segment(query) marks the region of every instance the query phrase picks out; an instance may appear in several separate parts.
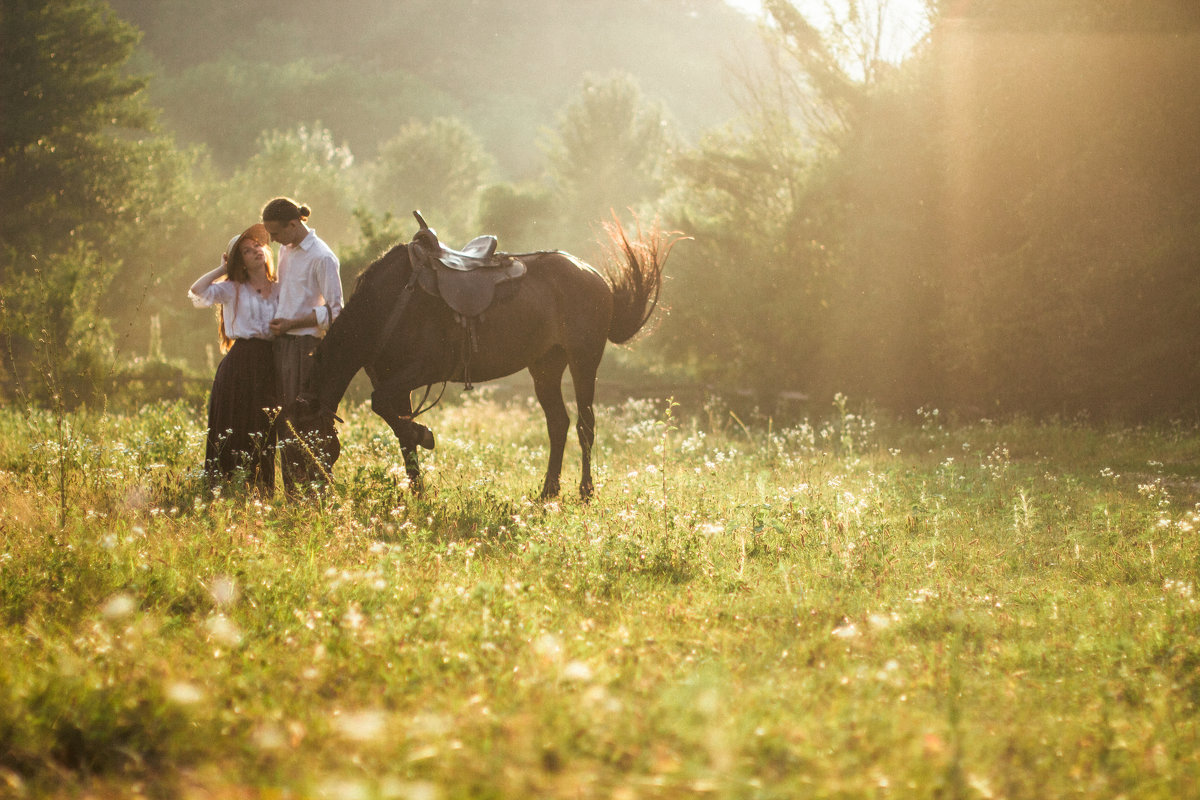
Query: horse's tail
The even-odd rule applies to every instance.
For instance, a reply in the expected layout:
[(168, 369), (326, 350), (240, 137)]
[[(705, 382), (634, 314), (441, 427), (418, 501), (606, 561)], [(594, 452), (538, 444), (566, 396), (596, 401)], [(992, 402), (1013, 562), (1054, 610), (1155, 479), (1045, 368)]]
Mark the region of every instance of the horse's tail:
[(631, 241), (614, 214), (614, 220), (603, 225), (609, 239), (607, 276), (613, 297), (613, 313), (607, 339), (616, 344), (622, 344), (630, 340), (649, 320), (657, 306), (662, 285), (663, 268), (671, 249), (683, 236), (677, 233), (663, 234), (656, 220), (649, 232), (643, 232), (639, 223), (636, 237)]

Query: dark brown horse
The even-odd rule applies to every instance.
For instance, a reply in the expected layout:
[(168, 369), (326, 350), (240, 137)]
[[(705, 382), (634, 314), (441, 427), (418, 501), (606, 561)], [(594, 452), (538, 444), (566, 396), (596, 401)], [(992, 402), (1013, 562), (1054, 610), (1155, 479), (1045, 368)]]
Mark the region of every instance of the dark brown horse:
[[(528, 270), (523, 277), (499, 288), (495, 301), (469, 326), (441, 300), (417, 288), (408, 246), (398, 245), (363, 270), (350, 300), (318, 346), (312, 375), (301, 401), (286, 414), (299, 431), (336, 431), (332, 424), (339, 403), (356, 373), (364, 368), (373, 385), (372, 408), (396, 434), (413, 487), (421, 487), (416, 447), (433, 447), (432, 432), (413, 421), (412, 392), (419, 388), (449, 382), (490, 381), (528, 368), (547, 423), (551, 450), (541, 496), (557, 496), (569, 420), (561, 389), (563, 371), (570, 369), (578, 408), (577, 433), (582, 452), (581, 497), (592, 494), (591, 451), (595, 434), (594, 396), (597, 371), (607, 342), (625, 343), (643, 327), (657, 305), (664, 262), (677, 237), (663, 236), (657, 229), (630, 239), (619, 224), (607, 226), (611, 258), (607, 276), (564, 252), (542, 252), (518, 255)], [(335, 454), (325, 459), (330, 468)]]

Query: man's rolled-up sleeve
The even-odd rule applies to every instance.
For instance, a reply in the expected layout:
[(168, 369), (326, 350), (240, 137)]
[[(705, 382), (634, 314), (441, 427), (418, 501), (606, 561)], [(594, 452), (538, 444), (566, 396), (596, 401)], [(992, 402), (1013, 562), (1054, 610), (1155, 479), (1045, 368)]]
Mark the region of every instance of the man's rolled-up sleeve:
[(326, 331), (341, 312), (343, 305), (343, 296), (339, 268), (339, 263), (336, 258), (323, 258), (316, 267), (316, 274), (324, 304), (314, 308), (318, 329), (322, 332)]

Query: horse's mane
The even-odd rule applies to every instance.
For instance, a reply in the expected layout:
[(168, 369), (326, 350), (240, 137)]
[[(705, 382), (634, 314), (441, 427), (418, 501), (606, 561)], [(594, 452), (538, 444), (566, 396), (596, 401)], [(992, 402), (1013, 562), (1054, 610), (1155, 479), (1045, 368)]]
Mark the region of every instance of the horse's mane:
[(362, 270), (356, 279), (353, 292), (357, 294), (360, 288), (377, 280), (379, 275), (385, 275), (388, 271), (397, 267), (396, 259), (403, 258), (407, 265), (407, 246), (403, 243), (394, 246)]

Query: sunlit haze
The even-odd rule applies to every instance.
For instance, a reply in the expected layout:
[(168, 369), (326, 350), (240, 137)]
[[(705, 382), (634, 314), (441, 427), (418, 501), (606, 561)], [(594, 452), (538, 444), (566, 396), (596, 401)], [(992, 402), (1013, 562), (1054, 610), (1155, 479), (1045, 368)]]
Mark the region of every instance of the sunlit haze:
[[(885, 31), (880, 45), (884, 59), (897, 64), (908, 55), (925, 34), (927, 27), (927, 15), (922, 0), (863, 0), (862, 6), (869, 15), (881, 10), (883, 14)], [(849, 5), (845, 0), (793, 0), (793, 5), (798, 9), (814, 24), (827, 30), (830, 19), (844, 19)], [(753, 18), (760, 18), (764, 14), (762, 0), (725, 0), (728, 4)], [(848, 69), (854, 72), (854, 67), (849, 64)]]

